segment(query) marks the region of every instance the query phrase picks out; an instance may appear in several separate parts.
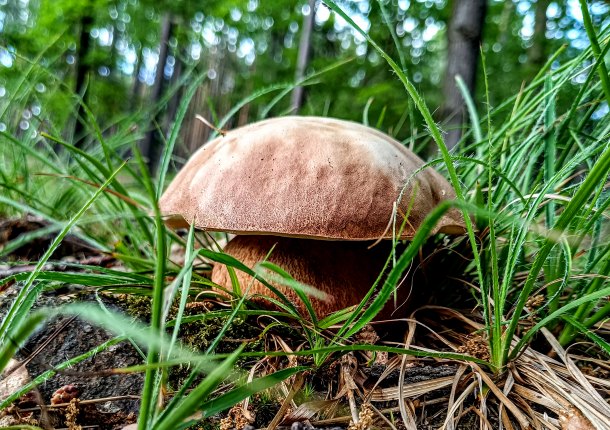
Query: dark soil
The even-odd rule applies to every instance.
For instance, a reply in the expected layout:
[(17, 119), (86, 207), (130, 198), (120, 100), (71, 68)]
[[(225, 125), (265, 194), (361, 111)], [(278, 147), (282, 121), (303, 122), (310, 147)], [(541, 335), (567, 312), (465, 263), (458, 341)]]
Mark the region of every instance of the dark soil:
[[(129, 342), (123, 341), (80, 362), (57, 372), (54, 376), (39, 385), (37, 390), (21, 398), (12, 412), (26, 420), (33, 414), (42, 426), (69, 427), (70, 419), (80, 425), (95, 425), (102, 429), (122, 428), (126, 423), (133, 422), (139, 408), (139, 397), (143, 383), (143, 376), (139, 374), (108, 374), (113, 369), (140, 364), (143, 358)], [(111, 333), (78, 318), (58, 317), (41, 326), (21, 349), (15, 358), (21, 363), (25, 361), (27, 370), (32, 378), (54, 369), (57, 365), (86, 353), (114, 337)], [(18, 293), (19, 283), (2, 283), (1, 279), (14, 274), (33, 270), (34, 266), (27, 263), (16, 263), (40, 258), (49, 246), (54, 234), (47, 234), (39, 237), (14, 250), (0, 259), (0, 317), (4, 318), (5, 313)], [(41, 294), (33, 308), (56, 307), (71, 301), (96, 302), (100, 298), (110, 310), (124, 311), (124, 303), (108, 295), (99, 297), (73, 284)], [(88, 264), (110, 264), (111, 259), (95, 252), (76, 238), (68, 236), (56, 251), (51, 262), (45, 266), (45, 270), (66, 270), (66, 262)], [(0, 249), (10, 241), (22, 235), (32, 234), (49, 225), (45, 222), (29, 216), (16, 220), (0, 221)], [(49, 408), (54, 393), (66, 386), (75, 387), (79, 404)], [(44, 412), (40, 416), (41, 406)]]
[[(100, 429), (111, 429), (133, 420), (139, 408), (139, 397), (143, 384), (143, 374), (108, 374), (112, 369), (126, 367), (142, 363), (143, 359), (129, 342), (123, 341), (57, 373), (39, 386), (35, 396), (26, 397), (25, 409), (36, 410), (42, 406), (50, 404), (54, 393), (59, 389), (71, 385), (75, 387), (78, 393), (77, 400), (93, 402), (79, 407), (77, 415), (79, 425), (98, 425)], [(114, 337), (111, 333), (77, 318), (59, 317), (42, 326), (28, 341), (15, 358), (20, 362), (25, 361), (27, 370), (33, 378), (70, 359), (86, 353)], [(67, 425), (64, 414), (66, 407), (48, 409), (48, 419), (52, 425), (62, 427)], [(65, 296), (42, 296), (38, 305), (51, 306), (55, 303), (65, 303)], [(109, 308), (120, 309), (110, 299), (104, 299)], [(94, 297), (80, 296), (79, 301), (93, 301)], [(6, 310), (6, 301), (2, 299), (2, 308)]]

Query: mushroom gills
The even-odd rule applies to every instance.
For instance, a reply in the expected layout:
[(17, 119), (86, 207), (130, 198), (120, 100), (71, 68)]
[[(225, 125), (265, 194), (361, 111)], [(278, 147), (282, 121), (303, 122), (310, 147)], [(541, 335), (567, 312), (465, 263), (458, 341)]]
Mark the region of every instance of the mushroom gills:
[[(326, 300), (310, 297), (318, 318), (323, 318), (334, 312), (359, 303), (367, 293), (383, 269), (384, 264), (391, 251), (391, 242), (383, 241), (369, 249), (371, 242), (351, 241), (329, 241), (273, 236), (237, 235), (227, 245), (223, 251), (250, 267), (254, 267), (259, 261), (264, 261), (272, 247), (273, 249), (267, 260), (285, 270), (297, 281), (309, 285), (326, 294)], [(259, 306), (269, 309), (275, 308), (265, 297), (277, 297), (265, 286), (242, 271), (235, 270), (242, 291)], [(389, 301), (376, 319), (394, 318), (407, 315), (402, 311), (413, 308), (409, 304), (409, 285), (405, 282), (399, 293), (395, 308), (393, 299)], [(213, 269), (211, 280), (228, 291), (232, 290), (231, 281), (226, 265), (216, 264)], [(303, 316), (307, 315), (305, 307), (293, 289), (275, 282), (271, 283), (292, 302)]]

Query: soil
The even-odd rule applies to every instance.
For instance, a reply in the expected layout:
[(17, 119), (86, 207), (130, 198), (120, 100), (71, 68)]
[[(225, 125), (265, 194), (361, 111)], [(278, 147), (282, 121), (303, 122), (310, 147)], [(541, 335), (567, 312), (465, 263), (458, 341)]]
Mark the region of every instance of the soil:
[[(39, 424), (49, 428), (74, 427), (74, 423), (81, 425), (95, 425), (102, 429), (120, 428), (124, 425), (134, 421), (139, 407), (139, 397), (143, 384), (143, 376), (139, 374), (108, 374), (111, 369), (131, 366), (142, 363), (142, 357), (129, 342), (123, 341), (61, 371), (40, 385), (38, 389), (20, 398), (12, 409), (13, 419), (16, 415), (26, 421), (36, 418)], [(33, 378), (53, 369), (57, 365), (87, 352), (113, 338), (112, 334), (83, 320), (63, 316), (50, 320), (34, 333), (14, 358), (25, 365), (28, 373)], [(53, 236), (46, 234), (14, 250), (0, 259), (0, 317), (4, 318), (6, 312), (18, 293), (18, 283), (2, 283), (1, 279), (14, 274), (33, 270), (34, 266), (23, 262), (36, 261), (48, 248)], [(66, 263), (96, 264), (106, 266), (113, 260), (96, 252), (73, 236), (68, 236), (54, 253), (52, 262), (45, 266), (45, 270), (66, 270)], [(75, 285), (68, 285), (61, 288), (48, 291), (40, 295), (33, 308), (54, 307), (75, 300), (82, 302), (96, 302), (100, 297), (105, 306), (112, 310), (124, 311), (124, 304), (111, 296), (98, 296)], [(11, 240), (47, 227), (48, 223), (30, 216), (19, 219), (0, 221), (0, 249)], [(54, 392), (71, 385), (77, 394), (75, 402), (50, 408)], [(5, 422), (11, 423), (8, 417), (4, 417)]]
[[(37, 412), (41, 405), (50, 405), (55, 392), (65, 387), (72, 386), (76, 389), (78, 400), (92, 402), (79, 405), (72, 414), (71, 419), (76, 421), (81, 425), (97, 425), (101, 429), (119, 428), (123, 425), (134, 421), (139, 407), (139, 398), (143, 383), (143, 375), (138, 373), (109, 375), (109, 370), (140, 364), (143, 359), (133, 346), (125, 340), (108, 348), (79, 363), (62, 370), (39, 386), (35, 395), (26, 396), (17, 403), (24, 412), (36, 411), (35, 416), (40, 417)], [(25, 362), (28, 373), (33, 377), (53, 369), (56, 365), (85, 353), (115, 337), (104, 330), (78, 318), (60, 317), (52, 320), (36, 331), (14, 358), (20, 362)], [(69, 416), (66, 405), (47, 409), (47, 423), (54, 427), (68, 427)], [(35, 307), (65, 303), (66, 299), (61, 293), (56, 295), (42, 295)], [(9, 289), (1, 299), (2, 318), (7, 307), (7, 296), (13, 295)], [(120, 305), (105, 297), (104, 302), (108, 308), (118, 310)], [(94, 297), (90, 295), (77, 297), (81, 301), (95, 301)]]

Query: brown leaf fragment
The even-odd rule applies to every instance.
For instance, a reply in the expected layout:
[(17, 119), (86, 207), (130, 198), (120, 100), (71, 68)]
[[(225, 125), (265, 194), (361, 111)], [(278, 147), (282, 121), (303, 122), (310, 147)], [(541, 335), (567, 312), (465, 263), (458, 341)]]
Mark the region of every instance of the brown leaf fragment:
[(566, 410), (561, 410), (559, 413), (559, 420), (562, 430), (596, 430), (590, 421), (575, 407), (571, 406)]
[(15, 360), (11, 359), (8, 364), (7, 369), (4, 373), (3, 378), (5, 379), (0, 380), (0, 400), (4, 400), (15, 392), (22, 388), (26, 384), (31, 381), (30, 380), (29, 374), (25, 366), (19, 363)]

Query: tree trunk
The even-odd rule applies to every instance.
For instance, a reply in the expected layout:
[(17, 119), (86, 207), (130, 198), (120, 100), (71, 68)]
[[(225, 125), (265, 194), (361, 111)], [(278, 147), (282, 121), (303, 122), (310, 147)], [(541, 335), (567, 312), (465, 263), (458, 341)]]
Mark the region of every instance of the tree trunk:
[(132, 111), (136, 111), (139, 107), (140, 103), (142, 88), (142, 84), (139, 78), (139, 73), (143, 63), (143, 46), (140, 44), (137, 55), (136, 61), (134, 65), (134, 79), (133, 86), (131, 91), (132, 95), (130, 102), (131, 107)]
[[(172, 29), (172, 16), (168, 13), (163, 16), (160, 40), (159, 56), (159, 60), (157, 64), (155, 78), (151, 93), (150, 102), (153, 107), (160, 110), (158, 106), (160, 102), (163, 90), (164, 76), (164, 70), (168, 54), (168, 47)], [(150, 173), (154, 174), (158, 164), (161, 151), (162, 140), (158, 133), (163, 132), (157, 128), (162, 124), (162, 111), (156, 115), (155, 124), (151, 124), (151, 128), (146, 134), (141, 145), (141, 151), (146, 161)]]
[(528, 53), (529, 67), (530, 67), (532, 76), (540, 70), (546, 61), (546, 32), (547, 18), (546, 13), (551, 0), (538, 0), (535, 5), (535, 19), (533, 41)]
[[(316, 0), (308, 0), (310, 10), (309, 14), (303, 17), (303, 27), (301, 32), (297, 62), (295, 74), (295, 81), (298, 82), (302, 80), (305, 76), (305, 72), (309, 62), (311, 49), (312, 35), (313, 26), (315, 15), (315, 6)], [(303, 104), (304, 96), (304, 87), (298, 86), (293, 89), (291, 103), (291, 111), (293, 114), (297, 114)]]
[(174, 92), (174, 93), (169, 102), (167, 112), (165, 124), (168, 131), (175, 119), (179, 105), (183, 95), (183, 88), (177, 88), (179, 82), (182, 76), (183, 63), (178, 54), (179, 52), (179, 46), (177, 46), (173, 56), (175, 60), (173, 73), (170, 82), (170, 87)]
[(90, 71), (90, 66), (86, 58), (90, 49), (90, 34), (94, 19), (91, 15), (85, 14), (81, 17), (80, 24), (80, 30), (78, 50), (75, 61), (75, 70), (76, 74), (75, 85), (75, 91), (82, 97), (82, 101), (78, 106), (73, 138), (76, 146), (81, 147), (84, 138), (86, 115), (85, 110), (82, 105), (86, 99), (86, 94), (87, 77)]
[[(250, 115), (251, 103), (247, 103), (247, 104), (243, 106), (240, 110), (237, 124), (237, 128), (248, 124)], [(251, 94), (253, 89), (253, 79), (246, 79), (245, 94)], [(251, 67), (249, 74), (251, 76), (255, 76), (256, 70), (256, 61)]]
[(454, 0), (452, 16), (449, 23), (448, 32), (448, 54), (447, 68), (443, 87), (444, 105), (442, 111), (442, 116), (448, 131), (446, 138), (446, 143), (449, 148), (453, 148), (460, 140), (462, 133), (462, 126), (466, 118), (465, 104), (455, 80), (456, 76), (460, 76), (465, 83), (470, 93), (474, 94), (477, 65), (479, 57), (483, 26), (487, 9), (487, 0)]

